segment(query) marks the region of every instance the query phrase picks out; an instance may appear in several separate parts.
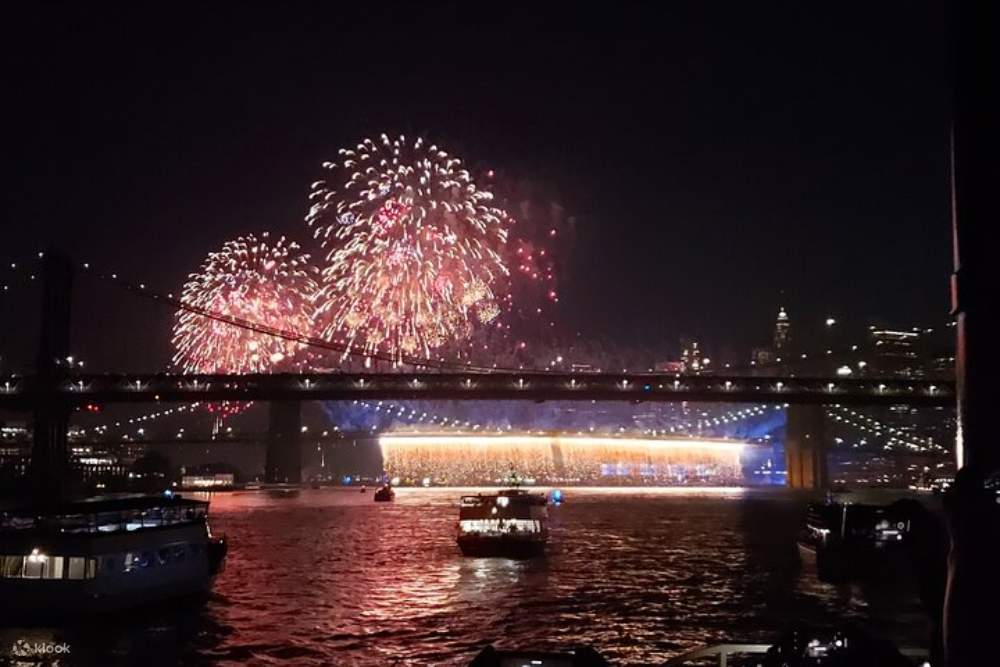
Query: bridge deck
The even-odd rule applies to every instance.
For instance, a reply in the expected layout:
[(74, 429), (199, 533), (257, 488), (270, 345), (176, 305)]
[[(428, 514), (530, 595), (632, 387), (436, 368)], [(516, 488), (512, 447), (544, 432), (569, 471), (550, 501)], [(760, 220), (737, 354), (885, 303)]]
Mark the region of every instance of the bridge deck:
[(658, 374), (463, 373), (423, 373), (353, 374), (348, 373), (224, 375), (77, 375), (65, 379), (54, 389), (32, 376), (0, 379), (0, 409), (30, 409), (45, 402), (63, 401), (71, 404), (216, 401), (442, 399), (457, 400), (692, 402), (886, 405), (899, 404), (947, 407), (955, 404), (955, 388), (952, 382), (919, 380), (720, 376), (681, 376)]

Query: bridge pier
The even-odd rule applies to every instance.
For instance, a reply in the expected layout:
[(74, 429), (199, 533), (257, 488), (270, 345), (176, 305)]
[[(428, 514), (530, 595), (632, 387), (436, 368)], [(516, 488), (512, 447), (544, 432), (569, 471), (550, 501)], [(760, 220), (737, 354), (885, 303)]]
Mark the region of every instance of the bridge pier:
[(787, 410), (785, 444), (787, 479), (787, 487), (797, 489), (822, 489), (828, 487), (828, 481), (825, 443), (825, 417), (823, 405), (815, 404), (792, 404)]
[(39, 504), (54, 503), (67, 494), (69, 478), (69, 463), (67, 436), (69, 425), (70, 407), (60, 396), (60, 386), (67, 376), (66, 358), (70, 355), (71, 296), (73, 277), (72, 263), (68, 256), (51, 250), (43, 257), (43, 295), (38, 354), (36, 363), (38, 387), (43, 398), (35, 406), (32, 419), (33, 440), (31, 454), (31, 476), (35, 499)]
[(284, 400), (269, 402), (269, 428), (265, 461), (265, 482), (270, 483), (301, 483), (301, 401)]

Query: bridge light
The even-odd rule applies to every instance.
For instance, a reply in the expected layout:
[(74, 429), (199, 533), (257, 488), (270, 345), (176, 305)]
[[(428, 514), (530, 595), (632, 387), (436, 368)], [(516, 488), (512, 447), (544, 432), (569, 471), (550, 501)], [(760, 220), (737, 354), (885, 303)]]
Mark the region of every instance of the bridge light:
[(835, 318), (831, 317), (827, 317), (825, 322), (827, 327), (831, 327), (835, 325), (837, 323), (836, 322)]

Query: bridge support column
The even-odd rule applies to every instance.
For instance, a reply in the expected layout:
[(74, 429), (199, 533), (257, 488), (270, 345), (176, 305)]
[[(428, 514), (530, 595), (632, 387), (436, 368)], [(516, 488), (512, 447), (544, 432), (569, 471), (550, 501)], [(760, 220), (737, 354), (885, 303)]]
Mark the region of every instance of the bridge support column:
[(785, 445), (787, 472), (787, 487), (799, 489), (823, 489), (828, 485), (825, 440), (825, 417), (823, 405), (792, 405), (788, 408), (787, 415)]
[(269, 405), (269, 429), (265, 461), (265, 481), (269, 483), (301, 483), (301, 401), (272, 401)]
[(70, 355), (70, 331), (73, 270), (70, 258), (55, 251), (48, 251), (43, 258), (43, 295), (38, 354), (36, 365), (40, 401), (34, 408), (32, 421), (33, 439), (31, 454), (31, 475), (35, 499), (40, 504), (55, 503), (68, 493), (69, 461), (67, 443), (70, 409), (57, 395), (58, 389), (67, 376), (66, 358)]

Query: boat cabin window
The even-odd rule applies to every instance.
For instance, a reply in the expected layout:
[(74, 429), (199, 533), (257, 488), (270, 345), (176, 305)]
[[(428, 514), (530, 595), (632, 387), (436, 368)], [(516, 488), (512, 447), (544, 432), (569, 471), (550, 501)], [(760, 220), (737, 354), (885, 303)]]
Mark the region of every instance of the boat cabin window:
[(143, 510), (138, 509), (87, 514), (73, 514), (39, 517), (37, 521), (33, 519), (29, 523), (26, 519), (17, 524), (12, 517), (5, 519), (4, 525), (13, 528), (27, 528), (39, 526), (49, 527), (65, 533), (106, 533), (135, 530), (188, 523), (204, 520), (207, 514), (206, 506), (175, 506), (155, 507)]
[(467, 519), (460, 521), (461, 531), (469, 533), (536, 533), (541, 531), (541, 522), (534, 519)]
[(96, 559), (79, 556), (51, 556), (34, 551), (30, 555), (8, 555), (0, 556), (0, 577), (5, 578), (38, 579), (71, 579), (75, 580), (92, 579), (96, 576)]
[(168, 566), (174, 563), (184, 563), (187, 559), (187, 552), (190, 547), (192, 555), (200, 554), (200, 545), (194, 544), (175, 544), (167, 547), (160, 548), (155, 551), (127, 552), (124, 556), (124, 572), (130, 572), (151, 567), (161, 567)]

